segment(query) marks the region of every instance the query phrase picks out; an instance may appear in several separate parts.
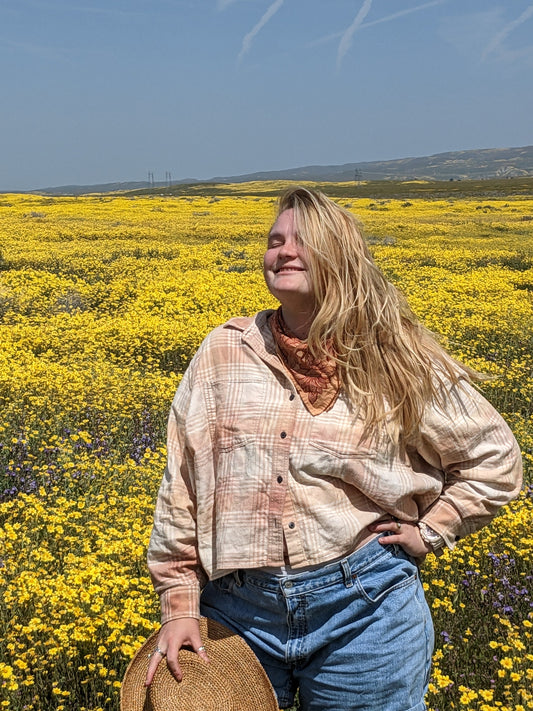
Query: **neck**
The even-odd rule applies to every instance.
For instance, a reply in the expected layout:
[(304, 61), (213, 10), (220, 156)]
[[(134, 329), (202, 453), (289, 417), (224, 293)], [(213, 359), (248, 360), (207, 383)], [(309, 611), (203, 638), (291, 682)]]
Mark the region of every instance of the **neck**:
[(283, 320), (288, 330), (295, 336), (301, 340), (306, 340), (313, 320), (313, 315), (306, 311), (291, 310), (285, 306), (282, 306), (282, 314)]

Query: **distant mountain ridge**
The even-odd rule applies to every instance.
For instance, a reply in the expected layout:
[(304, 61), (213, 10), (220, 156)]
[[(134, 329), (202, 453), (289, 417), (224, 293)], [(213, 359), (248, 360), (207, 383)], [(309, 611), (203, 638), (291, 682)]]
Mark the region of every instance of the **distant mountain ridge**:
[[(343, 182), (367, 180), (381, 180), (396, 181), (419, 180), (439, 181), (446, 180), (469, 180), (511, 177), (533, 176), (533, 145), (523, 147), (486, 149), (446, 152), (424, 157), (414, 157), (384, 161), (361, 162), (338, 165), (321, 166), (317, 165), (274, 171), (264, 171), (235, 176), (217, 176), (207, 180), (201, 180), (190, 178), (172, 181), (172, 185), (206, 183), (235, 183), (272, 180), (285, 180), (327, 182)], [(121, 182), (90, 185), (71, 185), (28, 191), (48, 194), (79, 195), (83, 194), (135, 190), (149, 188), (168, 187), (168, 183), (162, 181), (151, 184), (147, 181)]]

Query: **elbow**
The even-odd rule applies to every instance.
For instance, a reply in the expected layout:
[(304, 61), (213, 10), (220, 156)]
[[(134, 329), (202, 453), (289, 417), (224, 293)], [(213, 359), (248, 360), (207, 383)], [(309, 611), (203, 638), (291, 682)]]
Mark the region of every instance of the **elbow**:
[(510, 499), (516, 498), (522, 489), (523, 481), (523, 463), (521, 451), (517, 442), (515, 440), (515, 445), (512, 452), (510, 454), (509, 459), (511, 463), (510, 472), (510, 477), (513, 484), (511, 492)]

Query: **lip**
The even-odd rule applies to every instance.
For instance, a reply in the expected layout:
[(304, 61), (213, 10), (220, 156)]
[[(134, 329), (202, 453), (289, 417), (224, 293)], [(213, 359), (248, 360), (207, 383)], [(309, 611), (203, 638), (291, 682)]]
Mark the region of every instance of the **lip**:
[(305, 271), (305, 269), (298, 267), (289, 267), (285, 266), (274, 270), (274, 273), (278, 274), (281, 273), (292, 273), (296, 272), (296, 273)]

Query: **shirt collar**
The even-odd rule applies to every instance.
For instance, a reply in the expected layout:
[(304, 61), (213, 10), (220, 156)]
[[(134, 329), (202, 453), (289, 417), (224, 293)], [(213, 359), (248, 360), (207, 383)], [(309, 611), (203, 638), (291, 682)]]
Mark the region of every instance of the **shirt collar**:
[(226, 323), (224, 327), (229, 328), (233, 328), (242, 332), (242, 341), (252, 348), (252, 349), (260, 358), (273, 367), (282, 372), (286, 375), (285, 370), (278, 356), (274, 339), (270, 328), (268, 322), (269, 317), (276, 312), (272, 309), (268, 309), (257, 313), (252, 319), (244, 317), (239, 317), (232, 319)]

